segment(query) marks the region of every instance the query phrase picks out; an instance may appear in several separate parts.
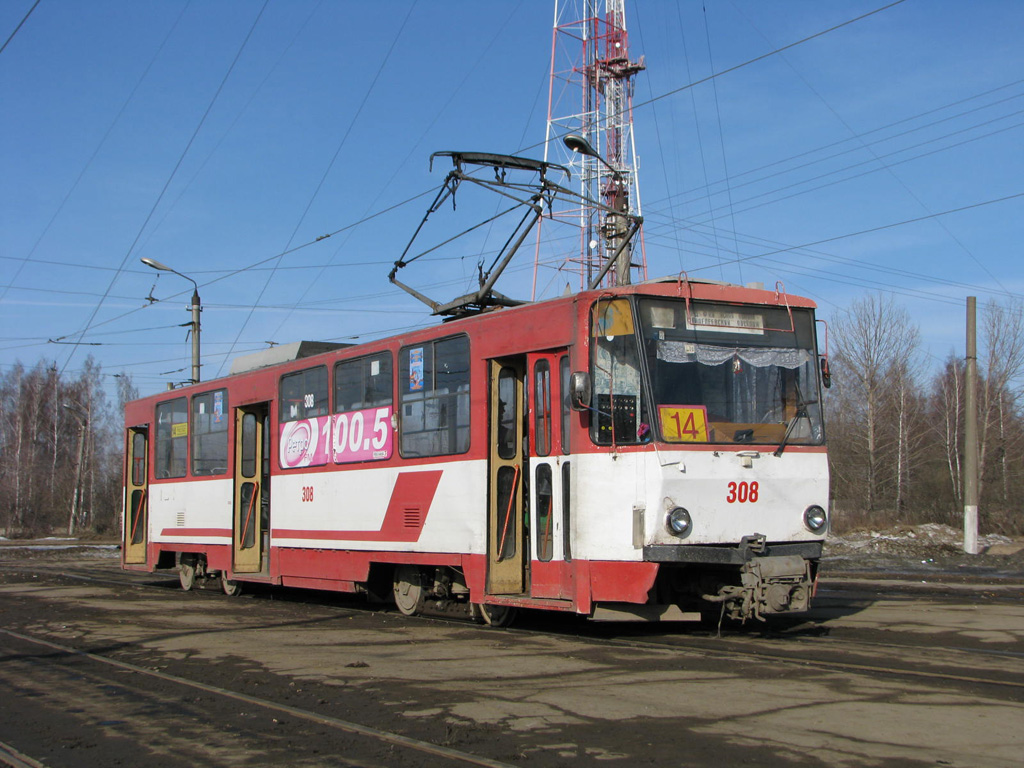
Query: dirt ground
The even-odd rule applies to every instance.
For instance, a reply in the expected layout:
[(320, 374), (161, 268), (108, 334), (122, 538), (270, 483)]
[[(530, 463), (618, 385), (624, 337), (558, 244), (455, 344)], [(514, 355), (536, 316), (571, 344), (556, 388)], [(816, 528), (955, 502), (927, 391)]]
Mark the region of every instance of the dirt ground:
[[(448, 621), (409, 618), (336, 595), (264, 589), (231, 600), (213, 589), (183, 594), (169, 574), (121, 574), (115, 546), (62, 541), (0, 542), (0, 714), (0, 740), (49, 766), (167, 765), (254, 766), (435, 766), (448, 761), (360, 740), (328, 726), (121, 670), (105, 671), (100, 663), (43, 649), (13, 635), (41, 639), (152, 670), (437, 744), (508, 765), (795, 766), (1016, 766), (1024, 749), (1024, 558), (1016, 542), (988, 541), (983, 556), (959, 554), (954, 530), (918, 529), (900, 532), (863, 532), (831, 541), (816, 608), (799, 621), (726, 630), (721, 637), (694, 626), (595, 624), (570, 617), (530, 613), (511, 631)], [(937, 593), (917, 588), (933, 582), (943, 585)]]

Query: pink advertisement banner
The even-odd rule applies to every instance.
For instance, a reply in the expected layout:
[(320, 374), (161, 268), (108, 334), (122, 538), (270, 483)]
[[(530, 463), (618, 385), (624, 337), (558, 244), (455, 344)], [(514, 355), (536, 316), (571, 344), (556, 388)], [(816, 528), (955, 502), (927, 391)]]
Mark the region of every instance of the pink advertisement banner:
[(282, 423), (280, 427), (279, 458), (281, 467), (287, 469), (326, 465), (330, 460), (336, 464), (387, 459), (391, 457), (393, 449), (392, 406), (387, 406)]

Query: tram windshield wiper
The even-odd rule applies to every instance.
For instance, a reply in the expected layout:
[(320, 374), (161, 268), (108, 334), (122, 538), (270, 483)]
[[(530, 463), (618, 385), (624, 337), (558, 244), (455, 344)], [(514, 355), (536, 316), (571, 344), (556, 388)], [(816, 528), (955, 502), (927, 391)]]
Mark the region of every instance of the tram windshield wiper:
[(785, 432), (777, 448), (772, 454), (777, 457), (781, 456), (788, 442), (797, 423), (801, 419), (810, 419), (807, 406), (818, 403), (817, 400), (804, 401), (798, 384), (794, 382), (797, 398), (797, 409), (795, 414), (787, 423)]

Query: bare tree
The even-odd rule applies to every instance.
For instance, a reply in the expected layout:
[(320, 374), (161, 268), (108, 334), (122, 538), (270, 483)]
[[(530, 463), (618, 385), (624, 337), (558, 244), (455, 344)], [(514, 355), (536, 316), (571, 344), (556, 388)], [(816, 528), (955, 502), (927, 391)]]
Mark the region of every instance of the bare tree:
[[(1014, 382), (1018, 382), (1024, 372), (1024, 304), (1019, 300), (1014, 300), (1007, 305), (991, 302), (986, 305), (982, 321), (984, 381), (982, 388), (980, 425), (981, 437), (979, 450), (982, 473), (981, 484), (986, 478), (985, 469), (993, 470), (998, 467), (1000, 479), (1000, 502), (1005, 508), (1010, 502), (1010, 480), (1009, 457), (1014, 447), (1009, 445), (1010, 423), (1019, 406), (1019, 393), (1013, 389)], [(995, 468), (988, 461), (993, 440), (996, 444)], [(980, 485), (979, 496), (984, 486)]]
[(841, 379), (841, 402), (851, 431), (847, 440), (861, 447), (863, 488), (868, 511), (877, 510), (884, 474), (883, 465), (893, 467), (895, 473), (891, 480), (895, 503), (903, 503), (910, 470), (910, 418), (916, 382), (914, 359), (919, 348), (919, 332), (904, 309), (896, 305), (890, 297), (875, 295), (856, 301), (833, 320), (831, 327), (837, 378)]
[(934, 420), (945, 455), (945, 464), (953, 500), (953, 506), (959, 508), (963, 506), (963, 480), (961, 455), (965, 400), (965, 368), (963, 359), (950, 355), (934, 387), (935, 393), (932, 399), (932, 410), (936, 417)]
[[(107, 401), (100, 368), (90, 356), (77, 379), (68, 380), (44, 360), (28, 371), (19, 363), (0, 377), (0, 523), (8, 534), (51, 530), (56, 526), (75, 528), (98, 526), (100, 509), (104, 528), (115, 524), (119, 505), (122, 444), (121, 417), (112, 412)], [(134, 391), (128, 379), (125, 387), (119, 387), (119, 398)]]

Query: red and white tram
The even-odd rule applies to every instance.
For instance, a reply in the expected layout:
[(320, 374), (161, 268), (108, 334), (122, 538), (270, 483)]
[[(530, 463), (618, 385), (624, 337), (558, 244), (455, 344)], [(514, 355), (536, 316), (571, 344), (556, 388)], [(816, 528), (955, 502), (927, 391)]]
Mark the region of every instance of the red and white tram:
[(403, 613), (417, 613), (430, 601), (462, 608), (492, 623), (504, 623), (516, 607), (569, 611), (598, 618), (672, 619), (712, 610), (739, 619), (808, 609), (828, 520), (828, 468), (819, 398), (821, 379), (812, 302), (783, 292), (674, 279), (584, 292), (552, 300), (487, 312), (393, 338), (314, 354), (143, 398), (127, 405), (123, 567), (136, 570), (178, 567), (186, 590), (199, 578), (220, 577), (229, 595), (245, 581), (392, 596)]

